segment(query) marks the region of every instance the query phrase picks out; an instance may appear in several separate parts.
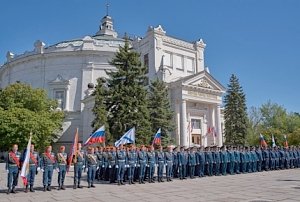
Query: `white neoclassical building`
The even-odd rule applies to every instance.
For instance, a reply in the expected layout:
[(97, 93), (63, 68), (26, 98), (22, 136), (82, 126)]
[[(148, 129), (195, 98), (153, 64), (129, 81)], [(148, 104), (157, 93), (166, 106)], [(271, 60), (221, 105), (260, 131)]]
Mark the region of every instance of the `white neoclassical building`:
[[(18, 81), (27, 83), (36, 88), (44, 88), (48, 93), (49, 97), (58, 100), (60, 109), (65, 111), (66, 117), (63, 126), (63, 130), (56, 145), (71, 144), (76, 128), (79, 127), (80, 141), (85, 141), (92, 131), (91, 124), (93, 117), (92, 110), (94, 103), (94, 99), (91, 95), (97, 78), (106, 76), (105, 70), (115, 69), (109, 63), (120, 46), (124, 46), (124, 40), (120, 38), (114, 29), (112, 18), (107, 15), (102, 18), (98, 32), (93, 36), (86, 36), (82, 38), (64, 41), (47, 47), (42, 41), (38, 40), (34, 43), (34, 50), (26, 52), (20, 55), (15, 55), (11, 52), (7, 52), (7, 59), (0, 69), (0, 84), (1, 88)], [(170, 100), (175, 114), (176, 130), (172, 133), (177, 144), (188, 146), (195, 145), (223, 145), (223, 121), (221, 109), (223, 93), (225, 89), (209, 72), (204, 65), (204, 52), (206, 45), (202, 39), (192, 43), (168, 36), (160, 25), (156, 27), (149, 27), (144, 38), (134, 37), (130, 42), (133, 48), (141, 54), (141, 60), (148, 68), (148, 79), (159, 78), (167, 83), (170, 91)]]

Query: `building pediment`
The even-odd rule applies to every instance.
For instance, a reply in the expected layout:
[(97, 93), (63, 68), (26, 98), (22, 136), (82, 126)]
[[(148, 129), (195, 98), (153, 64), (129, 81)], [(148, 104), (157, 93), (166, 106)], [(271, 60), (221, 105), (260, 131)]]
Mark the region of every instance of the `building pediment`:
[(224, 93), (226, 89), (225, 88), (225, 87), (216, 80), (211, 74), (204, 70), (196, 74), (180, 79), (179, 82), (183, 85), (181, 86), (185, 86), (193, 88), (200, 88), (214, 91), (218, 91), (222, 93)]

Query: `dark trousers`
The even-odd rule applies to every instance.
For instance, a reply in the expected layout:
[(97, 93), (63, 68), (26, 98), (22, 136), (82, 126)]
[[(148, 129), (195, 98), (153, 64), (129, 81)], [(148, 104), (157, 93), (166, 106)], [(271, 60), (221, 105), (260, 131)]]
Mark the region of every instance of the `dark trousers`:
[(125, 162), (120, 162), (118, 163), (117, 174), (117, 180), (119, 181), (123, 181), (124, 180), (125, 166)]
[(53, 171), (53, 166), (47, 165), (49, 166), (44, 167), (43, 178), (43, 185), (46, 186), (50, 186), (52, 181)]
[(18, 166), (10, 166), (8, 169), (9, 173), (8, 171), (7, 183), (7, 187), (10, 189), (13, 188), (17, 186), (18, 182), (19, 169)]
[(88, 185), (93, 185), (96, 173), (96, 165), (88, 165), (87, 175), (87, 179)]
[(78, 163), (74, 165), (74, 184), (80, 184), (82, 173), (83, 165), (82, 163)]
[(28, 175), (27, 174), (28, 183), (31, 187), (32, 186), (34, 185), (35, 177), (37, 171), (37, 167), (34, 165), (30, 165)]
[(179, 175), (181, 179), (185, 178), (186, 176), (186, 164), (183, 164), (179, 166)]
[(66, 165), (59, 165), (58, 168), (59, 168), (58, 179), (58, 185), (61, 186), (64, 184), (65, 177), (66, 173)]

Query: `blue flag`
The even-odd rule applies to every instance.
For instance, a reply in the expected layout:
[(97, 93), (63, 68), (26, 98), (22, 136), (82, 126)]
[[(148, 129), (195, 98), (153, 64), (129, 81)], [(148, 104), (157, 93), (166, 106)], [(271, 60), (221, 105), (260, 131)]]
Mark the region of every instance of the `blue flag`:
[(132, 128), (123, 135), (119, 140), (115, 142), (115, 146), (118, 147), (122, 144), (127, 144), (131, 143), (134, 144), (135, 142), (135, 127)]

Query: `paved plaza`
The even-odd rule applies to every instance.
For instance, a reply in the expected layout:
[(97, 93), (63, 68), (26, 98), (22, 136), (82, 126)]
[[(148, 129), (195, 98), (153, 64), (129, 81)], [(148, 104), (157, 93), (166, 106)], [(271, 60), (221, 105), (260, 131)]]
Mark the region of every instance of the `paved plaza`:
[[(247, 174), (233, 175), (215, 177), (209, 177), (184, 180), (185, 181), (176, 180), (169, 182), (139, 185), (140, 184), (120, 186), (103, 183), (96, 183), (96, 188), (87, 189), (86, 177), (82, 184), (85, 185), (84, 189), (72, 190), (72, 178), (73, 172), (69, 173), (66, 178), (67, 189), (63, 191), (56, 190), (57, 180), (57, 172), (54, 172), (53, 187), (52, 192), (42, 192), (41, 173), (37, 174), (37, 189), (35, 193), (24, 193), (23, 190), (19, 189), (17, 194), (6, 195), (6, 173), (4, 169), (4, 164), (0, 164), (1, 173), (0, 180), (0, 202), (11, 202), (15, 201), (22, 202), (26, 202), (62, 201), (66, 202), (70, 201), (74, 202), (79, 201), (136, 201), (140, 200), (145, 201), (184, 201), (218, 201), (222, 202), (241, 201), (255, 202), (288, 201), (300, 201), (300, 169), (295, 169)], [(18, 189), (22, 186), (20, 180)]]

